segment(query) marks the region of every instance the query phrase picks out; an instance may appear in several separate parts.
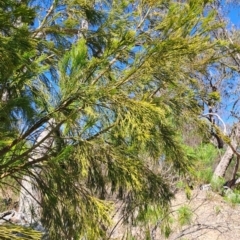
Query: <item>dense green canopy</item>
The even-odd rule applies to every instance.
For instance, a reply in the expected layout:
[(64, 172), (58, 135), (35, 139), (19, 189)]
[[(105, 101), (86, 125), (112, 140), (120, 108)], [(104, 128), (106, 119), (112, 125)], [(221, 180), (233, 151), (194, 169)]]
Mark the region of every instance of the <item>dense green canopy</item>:
[[(111, 216), (114, 201), (120, 198), (124, 206), (122, 216), (128, 222), (137, 220), (139, 216), (146, 220), (148, 207), (162, 210), (157, 211), (161, 217), (167, 213), (172, 193), (167, 178), (161, 174), (161, 163), (172, 164), (174, 170), (181, 174), (192, 172), (191, 156), (187, 154), (184, 138), (184, 130), (187, 124), (208, 129), (208, 125), (200, 118), (203, 102), (211, 99), (198, 77), (207, 74), (209, 67), (220, 62), (219, 53), (228, 43), (214, 38), (212, 32), (222, 26), (216, 19), (215, 11), (208, 7), (211, 1), (200, 0), (177, 1), (163, 0), (141, 1), (107, 1), (59, 0), (45, 1), (30, 0), (14, 1), (0, 1), (0, 121), (0, 168), (1, 184), (5, 187), (10, 183), (18, 189), (23, 175), (29, 175), (35, 179), (41, 192), (42, 222), (50, 235), (50, 239), (105, 239)], [(55, 140), (45, 155), (30, 161), (40, 143), (35, 140), (46, 127), (50, 119), (54, 119), (56, 124), (43, 141), (52, 136)], [(41, 168), (40, 175), (31, 170), (36, 167)], [(162, 227), (167, 229), (163, 222)]]

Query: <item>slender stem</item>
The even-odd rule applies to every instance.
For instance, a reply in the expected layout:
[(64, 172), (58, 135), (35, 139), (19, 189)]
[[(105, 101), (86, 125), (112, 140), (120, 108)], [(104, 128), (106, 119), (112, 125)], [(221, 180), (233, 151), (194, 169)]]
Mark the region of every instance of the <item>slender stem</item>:
[(149, 14), (149, 13), (152, 8), (150, 6), (148, 10), (147, 11), (147, 12), (141, 20), (137, 27), (138, 30), (142, 25)]
[(87, 139), (85, 140), (89, 141), (92, 140), (102, 134), (106, 132), (115, 126), (115, 124), (113, 124), (104, 129), (100, 131), (94, 135), (90, 137)]
[(38, 27), (33, 35), (34, 38), (43, 27), (47, 20), (49, 16), (53, 13), (54, 9), (54, 8), (56, 1), (54, 0), (52, 4), (48, 10), (46, 15), (42, 21), (39, 27)]
[(109, 69), (117, 60), (120, 54), (117, 54), (115, 58), (111, 60), (106, 68), (107, 69), (105, 69), (95, 78), (91, 84), (92, 85), (96, 84), (96, 83)]
[(222, 122), (224, 129), (224, 131), (223, 132), (225, 136), (227, 133), (226, 124), (225, 123), (219, 115), (215, 113), (205, 113), (207, 114), (202, 114), (202, 116), (205, 116), (210, 115), (215, 116)]

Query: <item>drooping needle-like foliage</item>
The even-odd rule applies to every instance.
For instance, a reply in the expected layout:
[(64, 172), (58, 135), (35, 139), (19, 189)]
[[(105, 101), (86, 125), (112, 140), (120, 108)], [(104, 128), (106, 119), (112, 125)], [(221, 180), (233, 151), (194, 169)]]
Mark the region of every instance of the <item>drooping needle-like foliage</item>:
[[(160, 162), (172, 163), (175, 169), (181, 173), (185, 173), (191, 170), (191, 163), (185, 153), (181, 134), (181, 126), (190, 119), (197, 122), (201, 110), (199, 106), (199, 87), (193, 73), (202, 72), (215, 61), (214, 52), (221, 44), (211, 39), (209, 32), (219, 26), (214, 20), (214, 13), (206, 10), (207, 1), (189, 0), (182, 3), (175, 1), (84, 1), (80, 0), (38, 1), (0, 1), (0, 88), (1, 92), (0, 115), (1, 122), (0, 157), (0, 173), (3, 187), (7, 177), (19, 184), (24, 175), (31, 176), (41, 193), (42, 222), (52, 239), (106, 239), (115, 199), (121, 199), (123, 206), (122, 217), (129, 222), (136, 220), (138, 215), (143, 216), (149, 206), (159, 208), (166, 214), (172, 196), (167, 180), (162, 176), (158, 166)], [(35, 155), (39, 145), (46, 140), (54, 137), (55, 141), (44, 155)], [(46, 127), (50, 119), (54, 119), (56, 124), (42, 142), (35, 141)], [(34, 168), (42, 169), (37, 174)]]

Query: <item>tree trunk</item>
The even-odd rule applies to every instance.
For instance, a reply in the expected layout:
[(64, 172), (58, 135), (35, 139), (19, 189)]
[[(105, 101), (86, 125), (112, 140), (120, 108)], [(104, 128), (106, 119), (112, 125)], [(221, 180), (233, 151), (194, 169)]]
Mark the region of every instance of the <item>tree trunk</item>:
[[(214, 172), (214, 178), (219, 177), (224, 177), (224, 176), (234, 154), (231, 148), (231, 147), (228, 146), (224, 154), (221, 159), (221, 160), (217, 166)], [(237, 144), (233, 144), (234, 148), (236, 145)]]
[[(40, 223), (41, 217), (41, 195), (34, 177), (30, 176), (24, 176), (22, 180), (20, 195), (19, 206), (19, 211), (20, 215), (24, 218), (24, 220), (27, 224), (31, 225), (35, 223)], [(53, 119), (50, 119), (46, 128), (39, 136), (37, 139), (36, 144), (40, 144), (37, 146), (29, 159), (31, 161), (39, 158), (44, 156), (48, 152), (52, 145), (54, 140), (51, 134), (55, 124)], [(34, 166), (30, 173), (33, 175), (39, 175), (41, 171), (40, 167)]]
[[(233, 158), (234, 154), (234, 153), (231, 147), (229, 145), (226, 150), (219, 163), (214, 172), (213, 178), (221, 177), (225, 177), (224, 176), (230, 163), (232, 158)], [(231, 143), (233, 148), (236, 149), (237, 149), (238, 144), (240, 136), (240, 123), (238, 123), (234, 128), (231, 135)]]

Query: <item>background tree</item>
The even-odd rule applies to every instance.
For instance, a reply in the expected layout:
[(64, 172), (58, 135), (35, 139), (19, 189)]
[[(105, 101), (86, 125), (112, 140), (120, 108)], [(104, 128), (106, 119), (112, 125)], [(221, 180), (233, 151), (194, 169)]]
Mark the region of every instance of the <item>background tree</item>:
[[(238, 34), (238, 28), (229, 22), (227, 16), (232, 9), (230, 8), (235, 8), (239, 4), (235, 1), (230, 1), (224, 2), (218, 1), (214, 1), (209, 7), (217, 12), (216, 18), (222, 25), (217, 29), (212, 32), (212, 37), (225, 42), (225, 44), (215, 52), (215, 57), (217, 57), (221, 60), (216, 64), (211, 65), (205, 73), (198, 77), (205, 87), (203, 89), (203, 93), (205, 90), (203, 101), (204, 110), (213, 127), (212, 132), (216, 139), (218, 148), (223, 148), (223, 142), (225, 142), (225, 152), (222, 156), (220, 161), (214, 172), (214, 178), (225, 177), (227, 172), (232, 171), (231, 175), (228, 173), (227, 179), (234, 184), (238, 167), (238, 162), (239, 154), (237, 150), (238, 148), (238, 137), (239, 107), (239, 83), (238, 79), (239, 71), (239, 63), (240, 57), (238, 49), (238, 42), (237, 38)], [(234, 156), (236, 156), (236, 162), (234, 169), (228, 168), (232, 160), (235, 159)], [(219, 127), (221, 129), (215, 129), (214, 125)], [(228, 124), (228, 130), (226, 127)]]

